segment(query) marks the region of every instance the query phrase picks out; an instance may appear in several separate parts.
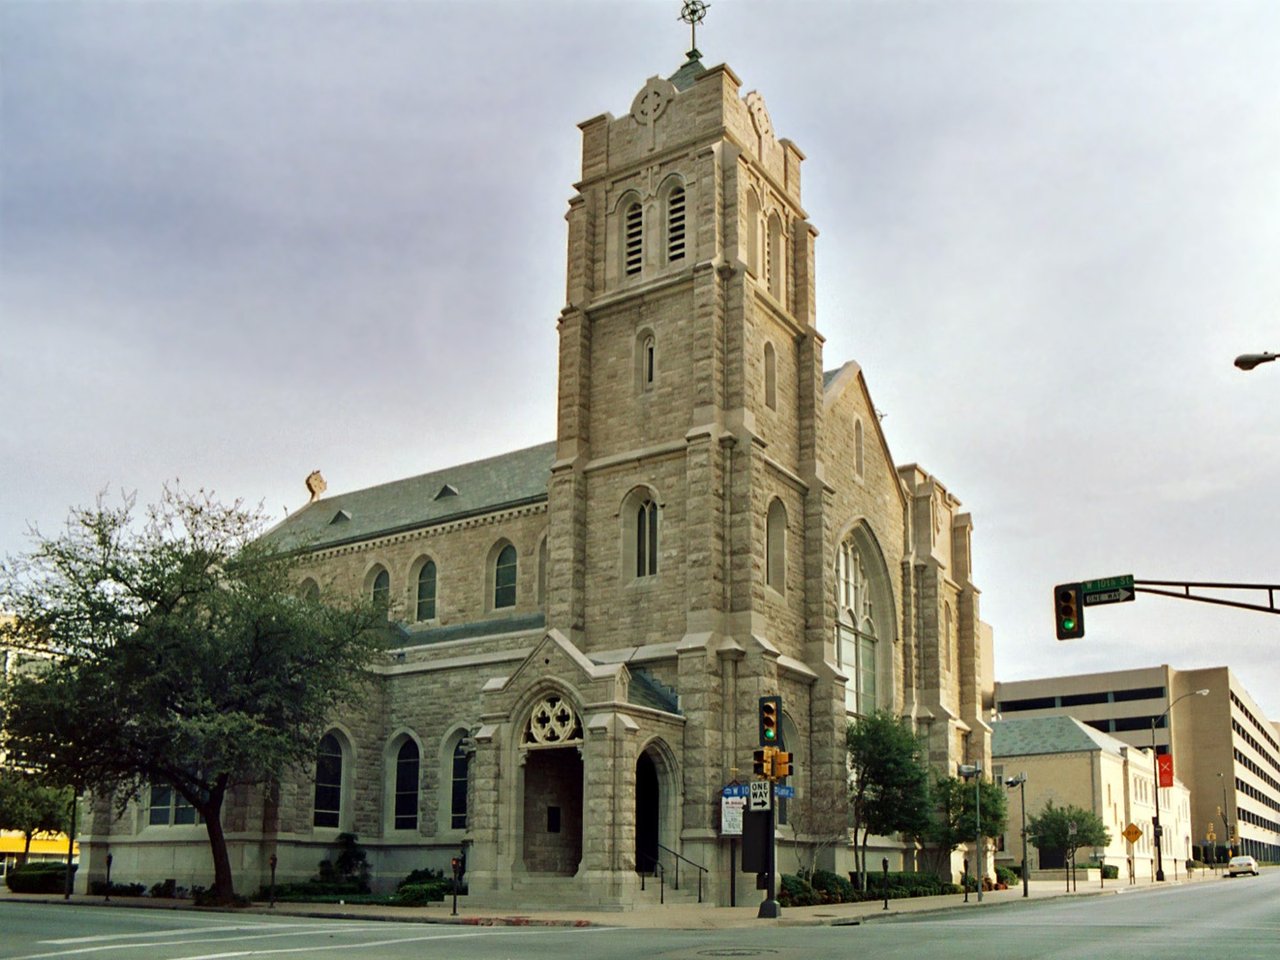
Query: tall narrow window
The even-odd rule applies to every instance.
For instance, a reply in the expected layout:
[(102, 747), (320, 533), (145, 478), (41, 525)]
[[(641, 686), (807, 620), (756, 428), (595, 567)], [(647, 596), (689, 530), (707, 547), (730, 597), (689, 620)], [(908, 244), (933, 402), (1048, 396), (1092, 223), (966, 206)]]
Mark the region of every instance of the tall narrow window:
[(406, 740), (399, 749), (396, 764), (394, 799), (394, 828), (398, 830), (408, 830), (417, 829), (417, 821), (420, 759), (418, 745), (411, 740)]
[(654, 337), (650, 335), (645, 338), (642, 347), (642, 385), (644, 390), (648, 391), (653, 387), (656, 371), (656, 346)]
[(467, 805), (469, 762), (469, 755), (460, 741), (454, 748), (452, 760), (451, 782), (450, 825), (452, 829), (467, 829)]
[(382, 610), (386, 610), (389, 605), (390, 595), (390, 580), (389, 573), (383, 568), (374, 577), (371, 589), (371, 597), (374, 604)]
[(766, 343), (764, 349), (764, 365), (765, 399), (766, 406), (773, 411), (777, 409), (776, 357), (775, 349), (771, 343)]
[(624, 216), (624, 266), (625, 274), (629, 276), (639, 274), (641, 270), (643, 261), (643, 217), (642, 208), (639, 202), (632, 202), (626, 209)]
[(754, 190), (748, 190), (745, 204), (746, 210), (745, 220), (742, 224), (743, 236), (745, 243), (745, 255), (747, 269), (752, 276), (760, 277), (761, 246), (760, 241), (760, 202)]
[(421, 621), (428, 621), (436, 618), (436, 583), (437, 575), (436, 566), (433, 561), (428, 560), (419, 571), (417, 589), (416, 620)]
[(861, 554), (852, 542), (846, 540), (839, 551), (837, 565), (837, 591), (838, 613), (836, 654), (838, 662), (849, 678), (846, 688), (846, 709), (851, 713), (867, 715), (878, 707), (877, 660), (878, 639), (870, 584)]
[(320, 742), (317, 752), (314, 801), (313, 826), (337, 828), (340, 824), (343, 757), (341, 747), (335, 735), (331, 733), (325, 735)]
[(494, 608), (514, 607), (516, 600), (517, 553), (513, 545), (507, 544), (499, 553), (496, 561), (494, 573)]
[(652, 500), (646, 499), (638, 508), (636, 516), (636, 577), (654, 576), (657, 571), (658, 525), (658, 506)]
[(775, 499), (770, 504), (767, 516), (766, 573), (766, 583), (780, 593), (785, 593), (786, 525), (786, 512), (781, 500)]
[(863, 428), (861, 420), (857, 419), (854, 424), (855, 468), (856, 477), (861, 478), (864, 472), (864, 445)]
[(775, 212), (768, 219), (767, 256), (768, 291), (779, 301), (783, 300), (785, 292), (785, 261), (784, 242), (781, 217)]
[(667, 209), (668, 215), (668, 262), (674, 262), (684, 257), (685, 253), (686, 231), (686, 196), (684, 188), (678, 186), (672, 189), (668, 197)]

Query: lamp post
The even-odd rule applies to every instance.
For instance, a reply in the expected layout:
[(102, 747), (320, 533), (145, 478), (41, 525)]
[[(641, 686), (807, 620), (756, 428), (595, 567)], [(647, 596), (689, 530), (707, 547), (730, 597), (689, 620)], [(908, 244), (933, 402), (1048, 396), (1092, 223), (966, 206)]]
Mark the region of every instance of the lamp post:
[(1280, 354), (1268, 353), (1267, 352), (1255, 354), (1244, 354), (1237, 357), (1234, 362), (1234, 365), (1241, 370), (1248, 371), (1253, 369), (1260, 364), (1270, 362), (1280, 358)]
[(981, 764), (960, 764), (957, 769), (963, 779), (973, 778), (975, 785), (975, 849), (977, 862), (975, 870), (978, 903), (983, 901), (983, 887), (982, 878), (985, 872), (980, 805), (980, 791), (982, 768)]
[(1228, 859), (1236, 854), (1232, 842), (1231, 822), (1229, 814), (1229, 808), (1227, 800), (1226, 780), (1224, 774), (1220, 772), (1217, 775), (1221, 782), (1223, 800), (1222, 811), (1222, 815), (1224, 830), (1224, 840), (1226, 840), (1228, 847)]
[(1020, 787), (1021, 827), (1022, 852), (1021, 871), (1024, 898), (1029, 896), (1029, 881), (1027, 867), (1027, 839), (1025, 794), (1026, 774), (1023, 772), (1014, 777), (1005, 780), (1006, 788)]
[(1159, 805), (1160, 791), (1158, 755), (1156, 749), (1156, 729), (1160, 722), (1170, 715), (1172, 708), (1180, 701), (1190, 696), (1206, 696), (1211, 692), (1207, 689), (1200, 689), (1179, 696), (1173, 700), (1163, 714), (1151, 720), (1151, 737), (1153, 764), (1153, 770), (1155, 777), (1155, 814), (1153, 820), (1153, 829), (1156, 858), (1156, 882), (1164, 882), (1165, 878), (1162, 859), (1162, 829), (1160, 823), (1160, 809)]

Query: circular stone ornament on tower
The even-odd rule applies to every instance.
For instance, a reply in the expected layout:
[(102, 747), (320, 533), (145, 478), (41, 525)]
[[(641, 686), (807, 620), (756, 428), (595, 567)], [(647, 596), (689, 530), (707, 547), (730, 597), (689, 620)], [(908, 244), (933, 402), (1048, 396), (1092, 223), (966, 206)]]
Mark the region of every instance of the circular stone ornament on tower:
[(672, 99), (678, 95), (678, 90), (673, 82), (654, 75), (649, 79), (633, 101), (631, 108), (631, 115), (640, 125), (652, 125), (662, 114)]

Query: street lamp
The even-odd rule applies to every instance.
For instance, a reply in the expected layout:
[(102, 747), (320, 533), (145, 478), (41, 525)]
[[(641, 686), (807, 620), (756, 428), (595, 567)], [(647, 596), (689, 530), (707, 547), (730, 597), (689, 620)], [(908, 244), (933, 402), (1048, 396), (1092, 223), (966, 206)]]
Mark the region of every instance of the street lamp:
[(1006, 787), (1011, 789), (1016, 786), (1020, 788), (1022, 856), (1021, 871), (1024, 898), (1029, 896), (1029, 881), (1027, 867), (1027, 836), (1025, 794), (1026, 775), (1024, 771), (1013, 778), (1008, 778), (1005, 782)]
[(1270, 362), (1280, 358), (1280, 354), (1269, 353), (1244, 354), (1237, 357), (1234, 362), (1235, 366), (1244, 371), (1248, 371), (1263, 363)]
[(1217, 775), (1221, 782), (1223, 798), (1222, 813), (1222, 817), (1224, 829), (1224, 838), (1228, 845), (1228, 858), (1234, 856), (1235, 852), (1232, 842), (1231, 822), (1229, 816), (1229, 808), (1227, 800), (1227, 796), (1226, 781), (1223, 773), (1219, 772)]
[[(1162, 830), (1159, 818), (1159, 802), (1160, 792), (1158, 756), (1156, 750), (1156, 729), (1160, 722), (1169, 716), (1174, 705), (1189, 696), (1206, 696), (1211, 692), (1207, 689), (1200, 689), (1182, 695), (1174, 699), (1161, 716), (1152, 718), (1151, 729), (1151, 738), (1153, 762), (1153, 770), (1155, 777), (1155, 814), (1153, 820), (1153, 829), (1156, 857), (1156, 882), (1165, 882), (1162, 859)], [(1170, 736), (1170, 748), (1172, 739)]]
[(977, 865), (975, 871), (977, 882), (977, 896), (978, 902), (982, 902), (983, 896), (983, 887), (981, 875), (985, 873), (984, 856), (982, 837), (980, 806), (980, 793), (981, 775), (983, 771), (981, 764), (960, 764), (957, 769), (961, 777), (965, 779), (973, 778), (975, 785), (975, 849), (977, 860)]

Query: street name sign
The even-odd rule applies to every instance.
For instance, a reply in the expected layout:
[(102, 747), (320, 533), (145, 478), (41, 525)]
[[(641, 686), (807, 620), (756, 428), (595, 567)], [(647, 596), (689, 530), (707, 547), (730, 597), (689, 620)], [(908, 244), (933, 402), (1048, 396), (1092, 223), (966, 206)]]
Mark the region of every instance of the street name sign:
[(774, 788), (774, 795), (781, 798), (793, 798), (795, 795), (795, 787), (790, 785), (777, 784)]
[(1084, 606), (1090, 606), (1133, 601), (1136, 595), (1134, 589), (1134, 579), (1132, 574), (1081, 582), (1081, 596)]

